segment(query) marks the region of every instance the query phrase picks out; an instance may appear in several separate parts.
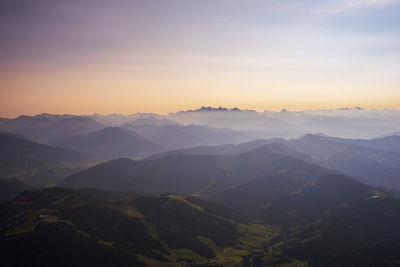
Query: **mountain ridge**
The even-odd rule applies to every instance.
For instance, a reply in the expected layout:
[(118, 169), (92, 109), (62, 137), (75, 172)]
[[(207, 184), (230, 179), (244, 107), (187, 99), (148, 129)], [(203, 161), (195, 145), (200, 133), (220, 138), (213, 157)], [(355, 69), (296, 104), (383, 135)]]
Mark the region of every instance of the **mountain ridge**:
[(69, 138), (60, 144), (60, 146), (76, 150), (99, 157), (110, 159), (122, 157), (140, 157), (160, 151), (164, 149), (161, 145), (151, 142), (140, 135), (132, 131), (129, 131), (119, 127), (108, 127), (89, 133), (86, 135), (76, 135)]

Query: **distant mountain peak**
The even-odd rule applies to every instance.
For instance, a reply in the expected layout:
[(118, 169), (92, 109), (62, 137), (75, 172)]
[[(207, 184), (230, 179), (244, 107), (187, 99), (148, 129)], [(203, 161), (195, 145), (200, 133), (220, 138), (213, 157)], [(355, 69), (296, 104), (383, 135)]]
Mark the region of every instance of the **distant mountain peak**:
[(357, 106), (353, 108), (346, 107), (342, 108), (338, 108), (337, 110), (349, 111), (350, 110), (361, 110), (359, 111), (365, 110), (365, 109), (359, 106)]
[(201, 108), (196, 111), (228, 111), (228, 108), (224, 108), (220, 106), (218, 108), (210, 107), (212, 106), (207, 107), (203, 106)]
[(194, 110), (180, 111), (183, 112), (217, 112), (221, 111), (224, 112), (235, 111), (233, 112), (240, 111), (253, 111), (251, 110), (242, 110), (236, 107), (232, 108), (228, 108), (220, 106), (218, 107), (205, 106), (201, 106), (200, 108)]
[(312, 140), (319, 139), (321, 137), (325, 137), (325, 135), (321, 134), (315, 134), (309, 133), (307, 134), (306, 134), (302, 136), (299, 138), (297, 139), (300, 140)]

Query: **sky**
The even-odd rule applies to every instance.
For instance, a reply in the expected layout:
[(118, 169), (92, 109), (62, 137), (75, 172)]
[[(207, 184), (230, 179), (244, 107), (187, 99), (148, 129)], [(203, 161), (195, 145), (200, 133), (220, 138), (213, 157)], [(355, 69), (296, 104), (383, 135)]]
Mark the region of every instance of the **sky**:
[(400, 108), (400, 0), (164, 0), (57, 0), (1, 0), (0, 8), (0, 117), (13, 117), (23, 114), (54, 113), (84, 114), (101, 113), (168, 112), (205, 106), (239, 107), (259, 110), (300, 109), (317, 109), (361, 106), (365, 108)]

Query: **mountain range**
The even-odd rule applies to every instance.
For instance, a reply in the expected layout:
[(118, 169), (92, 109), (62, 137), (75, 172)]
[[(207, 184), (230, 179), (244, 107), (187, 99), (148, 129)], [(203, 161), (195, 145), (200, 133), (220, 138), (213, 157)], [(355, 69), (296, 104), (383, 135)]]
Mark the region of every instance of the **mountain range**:
[(292, 153), (299, 154), (280, 144), (269, 144), (252, 151), (231, 156), (187, 155), (181, 155), (175, 154), (152, 160), (135, 161), (128, 159), (120, 159), (107, 162), (93, 167), (66, 178), (60, 185), (75, 188), (94, 188), (112, 190), (132, 189), (138, 192), (153, 193), (204, 194), (211, 194), (266, 175), (283, 172), (287, 173), (300, 172), (304, 169), (312, 178), (315, 173), (324, 173), (329, 171), (315, 165), (284, 154)]
[(167, 151), (153, 155), (146, 159), (151, 159), (160, 158), (171, 154), (194, 155), (216, 155), (225, 156), (233, 155), (251, 150), (266, 144), (279, 143), (283, 145), (287, 148), (287, 155), (320, 165), (326, 168), (336, 170), (362, 181), (377, 187), (383, 187), (390, 190), (400, 190), (400, 153), (397, 151), (400, 146), (400, 138), (397, 136), (391, 136), (383, 138), (371, 139), (351, 139), (335, 138), (326, 136), (309, 134), (297, 139), (286, 140), (284, 139), (261, 139), (236, 145), (210, 146), (203, 146), (187, 149)]
[(21, 116), (14, 119), (4, 119), (0, 124), (0, 128), (2, 131), (22, 135), (34, 141), (49, 145), (57, 145), (67, 138), (77, 134), (86, 134), (92, 131), (104, 128), (104, 125), (89, 118), (81, 116), (65, 115), (53, 115), (44, 113), (36, 116)]
[[(165, 115), (153, 113), (115, 114), (104, 115), (100, 114), (84, 115), (54, 115), (45, 113), (33, 116), (24, 115), (13, 119), (5, 118), (0, 118), (0, 131), (23, 135), (37, 142), (52, 145), (57, 145), (74, 135), (83, 135), (107, 127), (121, 127), (125, 124), (156, 126), (178, 125), (185, 126), (191, 125), (206, 126), (217, 128), (229, 128), (251, 137), (245, 140), (233, 141), (227, 140), (223, 143), (248, 141), (259, 138), (297, 138), (308, 133), (323, 133), (330, 136), (335, 136), (348, 139), (370, 139), (378, 136), (382, 137), (394, 135), (399, 131), (400, 120), (399, 111), (394, 109), (370, 110), (359, 108), (347, 108), (331, 110), (313, 110), (291, 111), (284, 109), (280, 111), (266, 111), (245, 110), (237, 108), (216, 107), (202, 107), (198, 109), (170, 113)], [(215, 143), (191, 144), (191, 146), (202, 145), (217, 145)]]
[(94, 159), (90, 156), (86, 154), (68, 149), (40, 144), (14, 135), (0, 133), (0, 179), (10, 178), (22, 180), (28, 185), (34, 187), (38, 187), (57, 184), (64, 178), (72, 173), (86, 168), (100, 161), (98, 159)]
[[(15, 119), (0, 119), (0, 244), (3, 266), (210, 266), (397, 266), (399, 262), (400, 236), (399, 226), (400, 220), (400, 185), (400, 140), (398, 135), (383, 136), (395, 132), (398, 113), (392, 110), (367, 110), (360, 108), (335, 110), (262, 112), (224, 108), (203, 107), (199, 109), (161, 115), (157, 114), (61, 115), (21, 116)], [(365, 136), (380, 136), (370, 140)], [(325, 135), (334, 132), (336, 137)]]
[(95, 156), (99, 158), (112, 159), (123, 157), (139, 158), (148, 155), (164, 150), (162, 146), (146, 139), (134, 132), (117, 127), (108, 127), (90, 133), (86, 135), (76, 135), (69, 138), (60, 144), (60, 146), (78, 151)]
[(184, 126), (177, 124), (162, 123), (154, 124), (149, 124), (141, 119), (139, 122), (135, 121), (131, 123), (124, 123), (121, 127), (128, 130), (133, 131), (143, 136), (155, 143), (160, 144), (169, 149), (186, 148), (202, 145), (216, 145), (228, 143), (238, 143), (249, 140), (252, 138), (245, 133), (227, 128), (219, 128), (201, 125), (188, 125)]

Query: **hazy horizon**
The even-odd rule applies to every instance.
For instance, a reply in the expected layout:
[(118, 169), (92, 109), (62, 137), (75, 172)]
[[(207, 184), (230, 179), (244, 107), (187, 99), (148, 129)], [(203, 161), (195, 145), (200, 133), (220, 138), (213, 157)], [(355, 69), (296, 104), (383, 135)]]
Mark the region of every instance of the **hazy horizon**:
[(258, 110), (303, 109), (324, 109), (360, 106), (366, 108), (400, 108), (400, 62), (400, 35), (398, 30), (400, 5), (396, 0), (275, 1), (271, 0), (169, 1), (53, 1), (6, 0), (1, 2), (0, 31), (2, 38), (0, 46), (0, 116), (10, 117), (18, 114), (57, 113), (72, 113), (77, 114), (150, 112), (165, 113), (201, 106), (228, 106)]
[(400, 108), (367, 108), (360, 106), (348, 107), (326, 108), (322, 109), (318, 108), (312, 109), (289, 109), (284, 107), (281, 109), (254, 109), (246, 107), (241, 108), (236, 106), (229, 107), (221, 106), (202, 106), (190, 107), (186, 109), (178, 109), (164, 112), (150, 111), (144, 111), (120, 112), (116, 112), (104, 113), (93, 111), (95, 112), (82, 113), (64, 112), (56, 113), (45, 111), (41, 112), (23, 113), (18, 113), (4, 116), (0, 114), (0, 118), (10, 119), (14, 119), (23, 116), (37, 116), (45, 114), (53, 115), (57, 115), (86, 116), (99, 115), (103, 116), (114, 115), (121, 115), (125, 116), (137, 114), (155, 114), (163, 116), (179, 112), (194, 111), (198, 110), (204, 107), (207, 108), (222, 108), (230, 110), (237, 108), (243, 111), (268, 112), (272, 112), (277, 113), (282, 111), (295, 112), (319, 112), (342, 111), (350, 111), (354, 110), (365, 111), (399, 111)]

